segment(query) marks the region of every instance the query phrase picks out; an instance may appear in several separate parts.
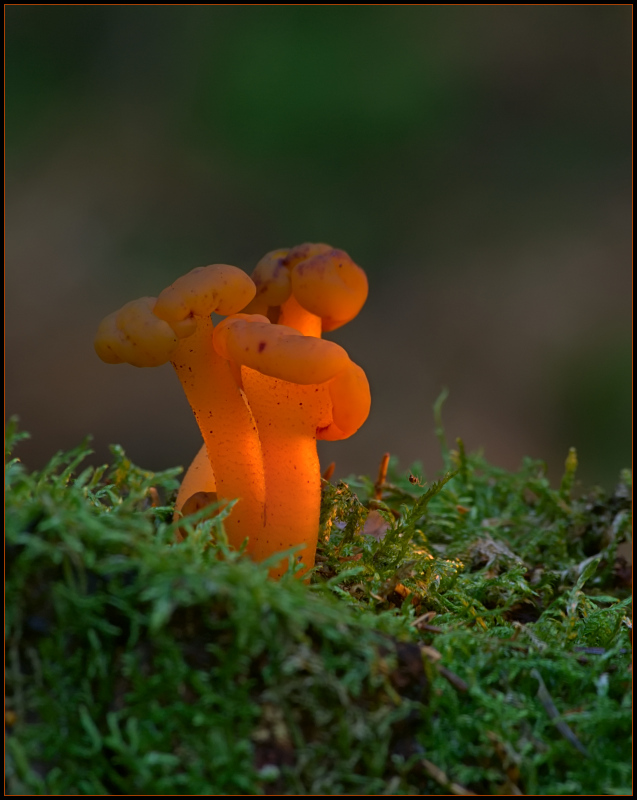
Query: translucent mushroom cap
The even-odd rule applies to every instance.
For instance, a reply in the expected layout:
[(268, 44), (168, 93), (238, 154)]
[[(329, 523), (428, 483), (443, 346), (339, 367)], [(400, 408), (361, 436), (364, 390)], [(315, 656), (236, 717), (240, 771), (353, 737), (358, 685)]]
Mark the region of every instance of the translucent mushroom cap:
[(292, 293), (301, 306), (322, 319), (322, 327), (324, 331), (331, 331), (347, 323), (359, 313), (367, 298), (368, 292), (368, 281), (365, 273), (350, 257), (345, 251), (334, 249), (327, 252), (318, 253), (295, 265), (291, 272)]
[(266, 307), (279, 306), (288, 299), (291, 293), (291, 286), (289, 269), (284, 258), (288, 255), (288, 249), (270, 251), (258, 262), (251, 276), (256, 288), (256, 302)]
[(201, 317), (216, 313), (224, 316), (235, 313), (244, 307), (254, 297), (256, 290), (254, 283), (246, 273), (234, 266), (222, 264), (216, 264), (194, 269), (178, 279), (159, 294), (154, 310), (156, 316), (172, 324), (194, 317)]
[(270, 307), (280, 306), (292, 296), (302, 308), (321, 319), (323, 332), (333, 330), (347, 323), (359, 313), (367, 298), (368, 284), (366, 274), (350, 257), (346, 252), (322, 243), (306, 243), (290, 249), (272, 251), (259, 261), (252, 274), (257, 290), (255, 300), (244, 310), (249, 313), (264, 312)]
[(345, 368), (350, 360), (345, 350), (336, 343), (314, 337), (304, 336), (296, 330), (283, 325), (276, 325), (260, 315), (240, 315), (229, 317), (216, 327), (214, 335), (214, 347), (220, 355), (236, 363), (253, 369), (265, 375), (301, 385), (320, 384), (329, 380)]
[(109, 315), (100, 323), (94, 342), (96, 353), (106, 363), (127, 363), (139, 367), (156, 367), (168, 361), (178, 345), (178, 337), (170, 325), (153, 314), (153, 308), (157, 299), (151, 297), (144, 297), (128, 303), (119, 310)]
[(332, 404), (332, 423), (316, 432), (317, 438), (335, 440), (349, 437), (362, 425), (369, 413), (371, 402), (368, 382), (362, 369), (351, 361), (345, 350), (333, 342), (304, 335), (292, 328), (270, 323), (265, 317), (258, 315), (236, 314), (219, 323), (214, 332), (214, 346), (219, 355), (235, 363), (255, 370), (261, 374), (300, 385), (327, 384)]
[(235, 313), (251, 300), (256, 290), (252, 280), (241, 270), (233, 266), (217, 264), (195, 269), (180, 278), (164, 290), (158, 298), (145, 297), (129, 302), (119, 310), (109, 315), (100, 323), (94, 342), (95, 349), (99, 357), (107, 363), (127, 363), (139, 367), (156, 367), (170, 360), (177, 347), (179, 340), (193, 334), (197, 326), (196, 317), (205, 317), (214, 312), (224, 315)]

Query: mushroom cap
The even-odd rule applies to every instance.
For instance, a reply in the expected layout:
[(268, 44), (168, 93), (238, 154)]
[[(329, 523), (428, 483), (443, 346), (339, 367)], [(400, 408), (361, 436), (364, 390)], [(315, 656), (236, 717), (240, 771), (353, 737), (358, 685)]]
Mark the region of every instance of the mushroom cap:
[(311, 256), (330, 251), (334, 249), (329, 245), (320, 243), (305, 243), (290, 249), (285, 248), (271, 251), (264, 256), (257, 264), (251, 275), (256, 287), (256, 296), (242, 311), (250, 314), (261, 313), (266, 314), (269, 308), (279, 307), (289, 299), (292, 292), (290, 271), (297, 264)]
[(227, 318), (215, 327), (213, 341), (215, 349), (222, 357), (255, 370), (265, 375), (293, 383), (304, 385), (325, 383), (344, 370), (351, 362), (345, 350), (335, 343), (315, 337), (305, 336), (295, 329), (282, 325), (271, 324), (266, 318), (259, 315), (238, 314)]
[[(251, 303), (243, 308), (244, 313), (253, 313), (269, 314), (268, 309), (280, 307), (283, 315), (282, 323), (296, 326), (297, 318), (300, 312), (299, 329), (308, 334), (304, 324), (306, 312), (316, 318), (321, 331), (333, 330), (347, 323), (357, 315), (367, 298), (368, 284), (366, 274), (344, 251), (336, 249), (325, 243), (304, 243), (288, 250), (282, 249), (272, 251), (264, 256), (254, 269), (252, 276), (257, 288), (256, 296)], [(296, 304), (297, 312), (291, 309)]]
[(333, 441), (348, 438), (356, 432), (366, 420), (369, 414), (371, 406), (371, 395), (368, 381), (364, 371), (360, 366), (350, 361), (348, 366), (327, 384), (332, 402), (332, 423), (325, 428), (317, 430), (317, 439)]
[(326, 253), (334, 250), (331, 245), (323, 243), (303, 243), (292, 248), (287, 251), (287, 255), (283, 259), (283, 263), (290, 271), (298, 264), (314, 256)]
[(257, 264), (251, 276), (256, 288), (255, 300), (268, 307), (281, 305), (291, 295), (291, 287), (289, 267), (284, 263), (289, 251), (285, 248), (268, 252)]
[(369, 415), (371, 400), (369, 384), (362, 368), (351, 361), (343, 348), (330, 341), (303, 335), (298, 331), (283, 325), (269, 323), (267, 318), (257, 315), (238, 314), (229, 317), (216, 326), (213, 337), (214, 349), (223, 357), (267, 376), (300, 385), (327, 384), (332, 406), (332, 421), (315, 432), (318, 439), (337, 440), (348, 438), (360, 428)]
[(138, 367), (156, 367), (168, 361), (178, 345), (178, 337), (170, 325), (152, 314), (156, 299), (152, 297), (144, 297), (128, 303), (118, 311), (109, 315), (100, 323), (94, 342), (95, 351), (101, 359), (107, 363), (120, 363), (125, 362)]
[(248, 275), (236, 267), (222, 263), (196, 268), (179, 278), (172, 284), (161, 292), (154, 308), (154, 314), (161, 319), (173, 325), (189, 318), (209, 316), (213, 312), (224, 316), (235, 313), (246, 306), (256, 294), (256, 287)]
[(115, 350), (117, 343), (121, 338), (121, 334), (116, 325), (116, 317), (119, 312), (117, 311), (107, 315), (100, 323), (94, 341), (94, 348), (99, 358), (106, 363), (113, 364), (123, 363), (124, 359), (119, 356)]
[(347, 323), (357, 315), (366, 301), (368, 293), (368, 282), (365, 272), (342, 250), (332, 249), (312, 256), (296, 264), (291, 271), (291, 279), (292, 293), (301, 306), (311, 313), (321, 317), (323, 331), (333, 330)]

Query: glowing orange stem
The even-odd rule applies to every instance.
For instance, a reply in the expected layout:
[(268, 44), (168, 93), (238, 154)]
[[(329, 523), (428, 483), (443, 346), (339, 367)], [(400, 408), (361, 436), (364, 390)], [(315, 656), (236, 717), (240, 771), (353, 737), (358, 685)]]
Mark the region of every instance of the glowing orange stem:
[(172, 358), (172, 362), (199, 425), (213, 470), (219, 499), (240, 499), (225, 523), (229, 541), (235, 547), (239, 547), (246, 537), (251, 537), (247, 552), (252, 552), (255, 543), (259, 540), (264, 520), (265, 480), (261, 447), (254, 418), (232, 373), (229, 362), (218, 355), (213, 346), (213, 326), (209, 317), (198, 318), (196, 333), (180, 341)]
[[(331, 418), (331, 399), (326, 385), (299, 385), (266, 376), (242, 366), (243, 383), (259, 430), (264, 462), (267, 497), (265, 527), (254, 552), (256, 559), (261, 560), (276, 552), (298, 545), (306, 545), (296, 556), (307, 570), (314, 565), (319, 525), (321, 491), (319, 462), (316, 447), (316, 429)], [(278, 577), (288, 568), (286, 562), (271, 571), (271, 577)]]
[(297, 301), (294, 296), (290, 296), (281, 306), (280, 316), (277, 323), (296, 329), (306, 336), (321, 337), (322, 329), (322, 323), (321, 318), (304, 309)]

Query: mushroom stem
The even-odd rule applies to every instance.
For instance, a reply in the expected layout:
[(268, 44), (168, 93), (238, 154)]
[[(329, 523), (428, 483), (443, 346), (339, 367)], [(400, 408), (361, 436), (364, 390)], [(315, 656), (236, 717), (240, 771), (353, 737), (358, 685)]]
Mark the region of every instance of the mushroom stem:
[(321, 338), (322, 330), (322, 321), (320, 317), (304, 309), (292, 294), (282, 305), (278, 323), (293, 328), (297, 330), (306, 336), (310, 336)]
[(250, 536), (248, 552), (252, 553), (264, 523), (265, 483), (262, 453), (256, 424), (242, 392), (233, 376), (229, 362), (217, 354), (213, 346), (213, 327), (210, 317), (197, 318), (196, 330), (191, 336), (180, 340), (171, 360), (197, 420), (214, 473), (217, 494), (220, 499), (240, 499), (225, 524), (229, 542), (237, 548)]
[(208, 493), (216, 493), (216, 483), (205, 444), (200, 449), (185, 474), (180, 485), (175, 504), (176, 511), (182, 511), (184, 505), (191, 496), (201, 492)]
[[(299, 545), (306, 545), (295, 557), (304, 564), (304, 573), (314, 565), (319, 525), (321, 494), (320, 472), (316, 444), (316, 429), (331, 420), (331, 401), (327, 384), (301, 385), (270, 377), (244, 366), (241, 370), (244, 386), (259, 432), (262, 447), (267, 497), (264, 531), (254, 546), (253, 554), (260, 561), (273, 553)], [(271, 577), (280, 577), (287, 569), (287, 564), (283, 563), (272, 568)]]

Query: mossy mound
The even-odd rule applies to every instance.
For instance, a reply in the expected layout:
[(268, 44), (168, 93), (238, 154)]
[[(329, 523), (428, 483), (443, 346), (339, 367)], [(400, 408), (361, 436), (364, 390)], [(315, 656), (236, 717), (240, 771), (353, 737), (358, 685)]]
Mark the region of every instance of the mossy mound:
[[(113, 448), (113, 467), (79, 471), (88, 446), (55, 457), (43, 472), (28, 474), (16, 459), (7, 465), (7, 576), (8, 792), (12, 794), (629, 794), (631, 761), (629, 582), (627, 561), (619, 554), (630, 536), (629, 476), (610, 497), (598, 491), (572, 499), (575, 457), (571, 454), (561, 488), (551, 490), (540, 463), (527, 461), (518, 473), (506, 473), (464, 453), (460, 442), (457, 452), (445, 452), (448, 474), (429, 487), (413, 474), (393, 475), (381, 486), (368, 478), (325, 486), (318, 562), (311, 586), (289, 574), (276, 584), (267, 579), (267, 570), (228, 550), (223, 535), (223, 515), (202, 522), (206, 509), (180, 523), (188, 535), (177, 543), (171, 505), (178, 470), (154, 475), (131, 465), (120, 448)], [(7, 435), (10, 449), (19, 437), (12, 427)]]

